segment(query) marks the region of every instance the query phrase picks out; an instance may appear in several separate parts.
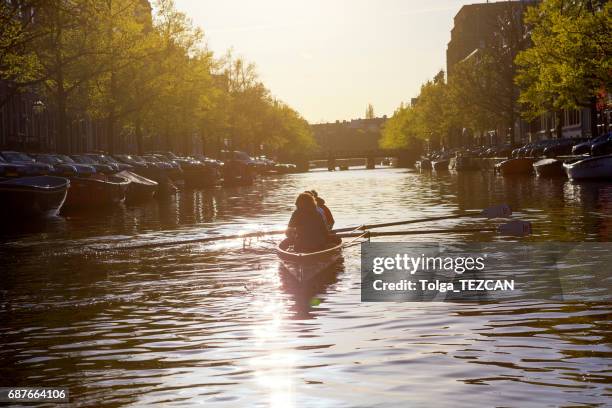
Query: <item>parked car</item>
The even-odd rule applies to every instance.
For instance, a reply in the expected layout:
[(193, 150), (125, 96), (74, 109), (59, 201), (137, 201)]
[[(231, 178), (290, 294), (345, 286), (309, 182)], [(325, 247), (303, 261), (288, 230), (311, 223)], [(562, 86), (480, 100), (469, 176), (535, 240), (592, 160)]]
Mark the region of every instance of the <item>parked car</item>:
[(576, 145), (572, 148), (572, 154), (576, 155), (589, 154), (591, 151), (591, 146), (600, 142), (607, 140), (608, 135), (604, 135), (591, 139), (589, 139), (582, 143), (580, 143)]
[(116, 172), (122, 171), (127, 169), (128, 171), (133, 169), (133, 167), (127, 164), (121, 163), (116, 160), (110, 156), (104, 154), (98, 153), (88, 153), (84, 156), (90, 157), (98, 163), (108, 165), (114, 168)]
[(25, 175), (31, 176), (46, 175), (52, 174), (54, 170), (52, 166), (48, 164), (44, 163), (36, 162), (35, 159), (26, 154), (21, 152), (11, 151), (2, 151), (0, 154), (8, 163), (20, 165), (24, 166)]
[(605, 155), (612, 154), (612, 132), (605, 135), (603, 140), (596, 142), (591, 145), (591, 156), (601, 156)]
[(578, 142), (578, 139), (571, 139), (567, 138), (565, 139), (558, 139), (554, 140), (551, 144), (544, 148), (543, 152), (544, 156), (549, 157), (553, 157), (563, 155), (567, 155), (571, 154), (572, 149), (574, 145)]
[(195, 158), (202, 163), (206, 165), (215, 167), (219, 168), (224, 165), (221, 161), (202, 155), (195, 155)]
[(27, 175), (27, 170), (26, 166), (18, 164), (8, 163), (0, 154), (0, 177), (5, 178), (19, 177)]
[(141, 170), (155, 167), (155, 166), (147, 164), (147, 162), (137, 156), (135, 156), (124, 154), (117, 154), (113, 157), (120, 162), (132, 166), (134, 170)]
[(277, 163), (273, 160), (270, 159), (265, 156), (260, 156), (253, 158), (253, 159), (256, 169), (261, 173), (267, 172), (274, 171)]
[(115, 174), (118, 170), (112, 166), (102, 163), (84, 154), (78, 154), (76, 155), (72, 155), (71, 158), (78, 163), (89, 165), (95, 168), (96, 172), (108, 175)]
[(33, 156), (37, 162), (45, 163), (50, 165), (54, 168), (52, 175), (68, 177), (74, 176), (78, 175), (78, 171), (75, 165), (65, 163), (60, 159), (50, 154), (37, 154)]

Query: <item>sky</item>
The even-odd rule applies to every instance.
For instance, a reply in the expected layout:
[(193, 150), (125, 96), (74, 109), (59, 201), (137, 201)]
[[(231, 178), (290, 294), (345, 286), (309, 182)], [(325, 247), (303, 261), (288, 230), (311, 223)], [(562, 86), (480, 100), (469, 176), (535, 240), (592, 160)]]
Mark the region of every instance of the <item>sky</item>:
[(377, 116), (391, 115), (401, 102), (407, 102), (418, 94), (421, 84), (431, 78), (441, 69), (445, 69), (446, 51), (454, 16), (463, 5), (480, 1), (449, 0), (208, 0), (175, 0), (177, 9), (185, 13), (204, 31), (207, 45), (215, 54), (222, 55), (229, 49), (236, 55), (256, 64), (258, 74), (273, 96), (290, 105), (311, 123), (364, 118), (367, 103), (372, 103)]

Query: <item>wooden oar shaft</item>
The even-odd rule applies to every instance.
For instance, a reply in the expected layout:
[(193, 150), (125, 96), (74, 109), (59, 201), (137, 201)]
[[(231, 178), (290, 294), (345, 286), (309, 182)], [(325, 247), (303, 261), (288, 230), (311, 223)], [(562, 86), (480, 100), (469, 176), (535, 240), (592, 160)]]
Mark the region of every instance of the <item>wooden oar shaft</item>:
[(336, 229), (331, 232), (343, 232), (352, 231), (356, 229), (367, 230), (367, 229), (380, 228), (395, 226), (404, 225), (427, 222), (442, 220), (456, 219), (471, 216), (475, 216), (481, 214), (476, 212), (473, 213), (454, 215), (423, 218), (407, 220), (384, 223), (374, 224), (367, 224), (360, 227), (349, 227)]
[(278, 230), (274, 231), (261, 231), (249, 233), (219, 236), (215, 236), (182, 240), (178, 241), (154, 242), (142, 244), (108, 247), (110, 248), (102, 247), (94, 247), (98, 250), (118, 250), (141, 249), (160, 247), (196, 243), (202, 243), (233, 239), (261, 237), (267, 235), (284, 234), (286, 230)]
[(452, 229), (439, 229), (423, 230), (401, 231), (394, 231), (382, 232), (370, 231), (366, 233), (343, 233), (337, 235), (343, 238), (355, 237), (363, 235), (366, 237), (393, 236), (410, 235), (438, 234), (439, 233), (460, 233), (497, 231), (497, 228), (458, 228)]

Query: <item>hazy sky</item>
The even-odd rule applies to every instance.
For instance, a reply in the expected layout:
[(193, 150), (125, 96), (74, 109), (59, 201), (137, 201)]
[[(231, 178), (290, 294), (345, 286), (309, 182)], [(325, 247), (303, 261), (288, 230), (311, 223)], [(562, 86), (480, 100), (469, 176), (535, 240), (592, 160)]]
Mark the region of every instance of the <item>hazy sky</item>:
[(176, 0), (176, 7), (190, 16), (196, 24), (204, 29), (209, 48), (219, 55), (231, 47), (236, 54), (256, 64), (260, 76), (273, 95), (295, 108), (311, 123), (363, 117), (368, 103), (372, 103), (378, 116), (391, 115), (401, 101), (407, 101), (418, 94), (420, 84), (431, 78), (441, 69), (445, 69), (445, 54), (454, 16), (463, 4), (475, 3), (480, 1), (449, 0), (246, 0)]

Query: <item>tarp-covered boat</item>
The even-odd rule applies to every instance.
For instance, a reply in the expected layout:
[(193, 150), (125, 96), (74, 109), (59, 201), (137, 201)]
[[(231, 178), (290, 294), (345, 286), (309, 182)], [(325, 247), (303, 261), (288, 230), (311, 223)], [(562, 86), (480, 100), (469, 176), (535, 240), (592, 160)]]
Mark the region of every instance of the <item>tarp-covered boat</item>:
[(130, 171), (125, 170), (116, 174), (116, 176), (122, 177), (130, 181), (127, 191), (127, 201), (133, 202), (138, 201), (144, 201), (152, 198), (155, 194), (158, 188), (158, 184), (157, 182)]
[(111, 206), (125, 201), (127, 191), (130, 181), (122, 177), (114, 176), (100, 176), (100, 177), (78, 178), (71, 178), (71, 184), (66, 201), (65, 207), (70, 209), (79, 208), (95, 209), (95, 208)]

